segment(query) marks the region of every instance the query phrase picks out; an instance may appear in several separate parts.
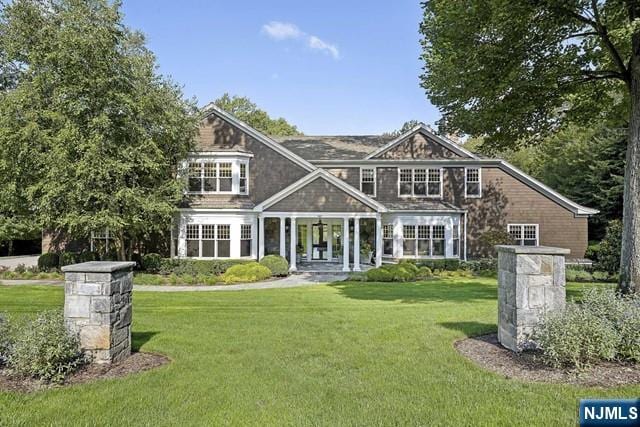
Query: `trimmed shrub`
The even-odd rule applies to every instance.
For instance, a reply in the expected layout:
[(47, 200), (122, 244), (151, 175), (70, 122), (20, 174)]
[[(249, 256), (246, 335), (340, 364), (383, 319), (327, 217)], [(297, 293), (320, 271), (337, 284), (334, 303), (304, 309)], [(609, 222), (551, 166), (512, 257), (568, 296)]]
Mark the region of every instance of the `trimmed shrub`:
[(371, 269), (366, 272), (366, 280), (369, 282), (393, 282), (393, 274), (386, 269), (381, 267)]
[(50, 271), (58, 268), (59, 264), (59, 255), (56, 253), (52, 253), (51, 252), (40, 255), (37, 262), (39, 270), (44, 271)]
[(243, 263), (245, 264), (234, 265), (228, 268), (226, 272), (221, 277), (222, 281), (227, 284), (233, 283), (252, 282), (268, 279), (271, 275), (271, 271), (266, 267), (256, 262)]
[(85, 361), (79, 350), (79, 340), (67, 331), (64, 324), (64, 317), (61, 311), (53, 310), (42, 312), (34, 319), (25, 323), (16, 331), (14, 345), (8, 359), (8, 365), (10, 369), (19, 374), (36, 378), (49, 382), (62, 382), (66, 375), (76, 370)]
[(71, 252), (61, 252), (59, 256), (59, 267), (63, 267), (64, 266), (73, 264), (78, 263), (79, 259), (79, 255), (77, 253)]
[(234, 265), (249, 263), (255, 261), (243, 260), (206, 260), (167, 258), (163, 258), (161, 261), (161, 265), (159, 273), (163, 274), (190, 275), (194, 276), (199, 274), (212, 275), (221, 275), (230, 267)]
[[(398, 265), (405, 269), (414, 273), (414, 274), (418, 274), (419, 268), (413, 260), (402, 260), (396, 265)], [(390, 264), (388, 265), (392, 265), (394, 264)]]
[(493, 275), (497, 274), (498, 267), (497, 262), (497, 258), (481, 258), (479, 259), (471, 260), (461, 263), (461, 268), (472, 271), (474, 274), (486, 276)]
[(592, 276), (594, 281), (602, 282), (606, 282), (611, 280), (611, 276), (606, 272), (600, 271), (593, 271)]
[(568, 268), (565, 273), (566, 281), (573, 282), (589, 282), (593, 281), (592, 275), (588, 271), (581, 269)]
[(416, 277), (419, 279), (425, 279), (433, 276), (433, 272), (432, 271), (429, 267), (423, 266), (424, 267), (420, 267), (418, 272), (417, 273)]
[(268, 268), (273, 276), (287, 276), (288, 274), (289, 264), (285, 258), (277, 255), (267, 255), (260, 260), (260, 264)]
[(162, 263), (162, 258), (159, 254), (155, 253), (150, 253), (144, 255), (142, 259), (142, 267), (145, 271), (153, 273), (157, 273), (161, 269)]
[(386, 264), (379, 268), (386, 270), (393, 276), (391, 281), (396, 282), (407, 282), (416, 280), (417, 272), (419, 271), (418, 267), (411, 263), (403, 263), (399, 264)]
[(618, 220), (609, 221), (604, 238), (600, 243), (596, 261), (594, 267), (598, 270), (606, 271), (611, 274), (617, 273), (620, 268), (620, 259), (622, 235), (622, 222)]
[(6, 364), (13, 347), (13, 335), (12, 324), (9, 319), (4, 314), (0, 313), (0, 366)]

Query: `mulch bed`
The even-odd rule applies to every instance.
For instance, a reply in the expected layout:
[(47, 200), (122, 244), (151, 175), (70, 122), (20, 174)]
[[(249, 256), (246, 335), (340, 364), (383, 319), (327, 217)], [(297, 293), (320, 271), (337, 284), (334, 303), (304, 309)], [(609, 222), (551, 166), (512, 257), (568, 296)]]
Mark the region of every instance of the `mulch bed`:
[(5, 369), (0, 369), (0, 391), (9, 391), (26, 393), (53, 388), (63, 387), (90, 382), (103, 379), (121, 378), (135, 373), (149, 370), (169, 363), (170, 359), (165, 356), (158, 354), (142, 352), (136, 352), (120, 363), (111, 365), (106, 365), (90, 364), (83, 367), (78, 371), (72, 374), (66, 378), (63, 384), (51, 384), (45, 383), (36, 379), (13, 376), (8, 373)]
[(618, 362), (604, 362), (580, 372), (562, 369), (551, 368), (541, 363), (540, 352), (528, 351), (517, 354), (501, 346), (497, 339), (497, 333), (464, 339), (453, 344), (460, 354), (468, 358), (483, 368), (504, 376), (506, 378), (533, 382), (560, 383), (592, 387), (613, 387), (640, 383), (640, 364), (633, 364)]

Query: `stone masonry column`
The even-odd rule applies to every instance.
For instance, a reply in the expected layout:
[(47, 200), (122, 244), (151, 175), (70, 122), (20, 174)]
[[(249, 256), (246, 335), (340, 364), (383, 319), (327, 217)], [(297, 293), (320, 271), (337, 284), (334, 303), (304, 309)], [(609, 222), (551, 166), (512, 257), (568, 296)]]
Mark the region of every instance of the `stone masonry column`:
[(516, 352), (537, 346), (531, 339), (534, 328), (542, 321), (542, 315), (548, 311), (564, 308), (566, 299), (565, 280), (565, 256), (571, 252), (567, 249), (539, 246), (514, 246), (500, 245), (495, 247), (498, 251), (498, 340), (505, 347)]
[(79, 337), (81, 350), (96, 363), (116, 363), (131, 355), (131, 334), (133, 270), (134, 262), (100, 262), (96, 261), (64, 266), (62, 269), (65, 274), (65, 294), (64, 315), (67, 328)]

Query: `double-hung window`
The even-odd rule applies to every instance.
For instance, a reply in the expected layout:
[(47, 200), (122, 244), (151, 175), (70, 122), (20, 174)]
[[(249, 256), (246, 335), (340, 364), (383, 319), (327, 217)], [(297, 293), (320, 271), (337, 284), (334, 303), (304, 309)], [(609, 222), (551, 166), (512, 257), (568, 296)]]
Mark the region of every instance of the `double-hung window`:
[(393, 224), (384, 224), (383, 227), (383, 255), (393, 256), (393, 243), (394, 245), (393, 236), (393, 228), (394, 228)]
[(235, 194), (248, 194), (248, 160), (244, 159), (226, 159), (224, 160), (213, 160), (191, 161), (188, 164), (188, 191), (191, 193), (212, 193)]
[(508, 224), (508, 231), (514, 239), (516, 245), (525, 246), (538, 246), (539, 238), (539, 228), (538, 224)]
[(399, 196), (429, 197), (441, 197), (442, 189), (442, 175), (440, 169), (427, 169), (421, 168), (413, 169), (403, 168), (399, 170)]
[(241, 224), (241, 235), (240, 239), (241, 256), (244, 257), (251, 256), (252, 238), (252, 224)]
[(360, 188), (363, 193), (369, 195), (375, 197), (376, 193), (376, 168), (362, 168), (360, 171)]
[(452, 235), (453, 243), (453, 256), (459, 256), (460, 254), (460, 228), (458, 224), (454, 224), (453, 227)]
[(465, 197), (474, 198), (481, 197), (481, 172), (480, 168), (465, 168)]
[(187, 247), (186, 256), (196, 258), (200, 257), (211, 258), (226, 258), (230, 257), (230, 225), (226, 224), (188, 224), (186, 239)]
[(446, 252), (445, 225), (403, 225), (403, 256), (432, 257), (444, 257)]

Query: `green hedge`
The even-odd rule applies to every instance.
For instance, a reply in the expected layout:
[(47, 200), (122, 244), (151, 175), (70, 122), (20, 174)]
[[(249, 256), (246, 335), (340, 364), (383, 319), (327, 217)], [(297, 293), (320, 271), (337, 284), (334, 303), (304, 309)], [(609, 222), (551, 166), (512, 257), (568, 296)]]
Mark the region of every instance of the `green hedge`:
[(159, 254), (155, 253), (145, 254), (142, 258), (142, 269), (148, 272), (155, 273), (161, 270), (162, 264), (162, 258)]
[(230, 266), (221, 277), (222, 281), (227, 284), (238, 283), (253, 282), (268, 279), (271, 275), (271, 271), (266, 267), (254, 261), (252, 262)]
[(41, 271), (48, 271), (57, 269), (59, 265), (59, 254), (50, 252), (41, 255), (38, 259), (38, 269)]
[(287, 276), (289, 271), (289, 265), (286, 259), (278, 255), (267, 255), (260, 260), (260, 264), (268, 268), (271, 272), (273, 276)]
[(171, 274), (180, 275), (190, 275), (194, 276), (201, 275), (221, 275), (230, 267), (239, 264), (244, 264), (253, 261), (249, 260), (235, 260), (231, 259), (227, 260), (206, 260), (167, 258), (162, 258), (158, 273), (167, 275)]
[(435, 259), (433, 260), (422, 260), (418, 262), (418, 266), (428, 267), (432, 270), (449, 271), (458, 271), (462, 266), (462, 262), (458, 259)]

